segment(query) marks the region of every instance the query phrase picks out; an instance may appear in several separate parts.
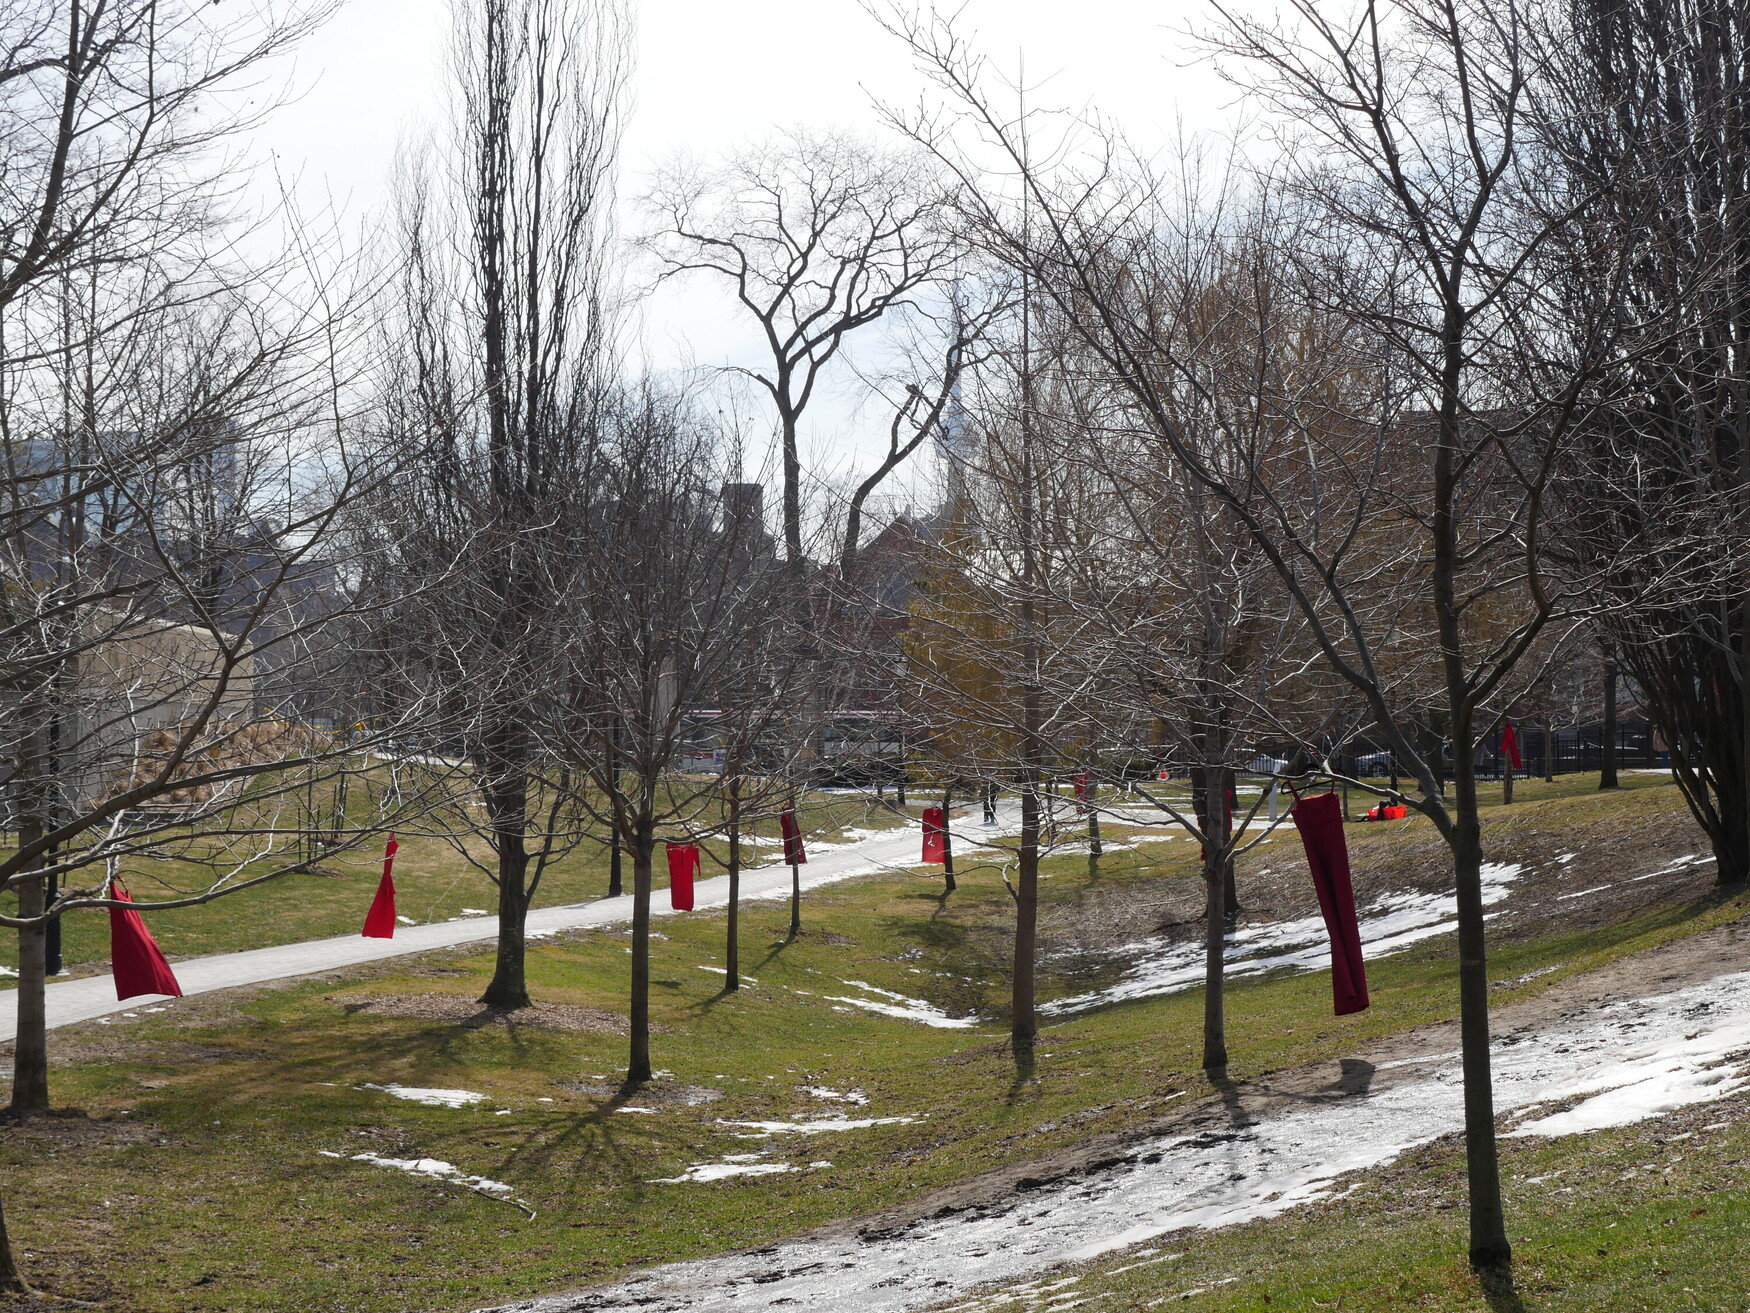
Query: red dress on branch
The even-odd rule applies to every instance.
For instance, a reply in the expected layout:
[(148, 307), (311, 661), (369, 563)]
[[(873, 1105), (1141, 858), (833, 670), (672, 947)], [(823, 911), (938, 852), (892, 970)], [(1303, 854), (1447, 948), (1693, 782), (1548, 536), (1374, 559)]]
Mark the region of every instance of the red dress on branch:
[(779, 817), (785, 863), (794, 866), (808, 863), (807, 858), (798, 823), (793, 808), (784, 808)]
[[(182, 997), (183, 992), (169, 965), (138, 912), (129, 908), (110, 908), (112, 972), (118, 1001), (145, 994)], [(111, 897), (118, 901), (131, 903), (131, 897), (118, 882), (112, 882)]]
[(923, 837), (921, 862), (928, 864), (945, 864), (946, 858), (945, 841), (946, 819), (942, 807), (924, 807), (922, 814)]
[(700, 860), (700, 850), (696, 845), (681, 843), (666, 843), (665, 847), (669, 874), (669, 885), (672, 909), (680, 911), (690, 911), (694, 909), (694, 883)]
[(1339, 1016), (1367, 1009), (1369, 1000), (1340, 802), (1335, 792), (1298, 798), (1289, 812), (1300, 834), (1331, 943), (1332, 979), (1334, 1013)]
[(395, 835), (391, 833), (388, 837), (380, 882), (361, 932), (362, 937), (393, 938), (396, 925), (396, 903), (392, 869), (398, 845)]

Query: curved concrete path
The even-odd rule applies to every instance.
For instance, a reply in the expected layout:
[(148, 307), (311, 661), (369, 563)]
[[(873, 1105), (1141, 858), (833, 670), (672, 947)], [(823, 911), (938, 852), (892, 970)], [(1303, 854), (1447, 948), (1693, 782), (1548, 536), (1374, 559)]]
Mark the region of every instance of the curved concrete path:
[[(491, 915), (399, 928), (392, 940), (370, 939), (352, 935), (181, 960), (172, 965), (185, 996), (307, 975), (384, 959), (492, 940), (496, 935), (496, 918)], [(845, 843), (814, 848), (800, 872), (805, 890), (868, 874), (907, 869), (918, 864), (921, 839), (917, 827), (908, 825)], [(52, 1029), (152, 1004), (157, 996), (139, 996), (117, 1002), (112, 977), (107, 974), (48, 984), (46, 991), (47, 1025)], [(587, 903), (538, 908), (529, 913), (526, 924), (530, 938), (630, 921), (633, 899), (627, 895)], [(788, 898), (791, 885), (789, 866), (778, 864), (745, 870), (741, 878), (743, 900)], [(980, 840), (1018, 825), (1018, 805), (1011, 803), (999, 809), (998, 827), (988, 828), (966, 819), (957, 821), (956, 837), (969, 851)], [(699, 882), (695, 892), (695, 911), (727, 905), (727, 875)], [(16, 1009), (5, 995), (15, 990), (0, 991), (0, 1042), (16, 1036)], [(659, 891), (652, 908), (654, 915), (673, 915)]]

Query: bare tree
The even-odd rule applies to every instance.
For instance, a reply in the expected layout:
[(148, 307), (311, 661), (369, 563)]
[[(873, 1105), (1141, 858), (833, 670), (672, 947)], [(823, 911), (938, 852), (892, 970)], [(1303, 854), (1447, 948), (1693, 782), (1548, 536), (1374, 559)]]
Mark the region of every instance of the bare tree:
[[(1576, 322), (1608, 313), (1633, 326), (1608, 404), (1581, 430), (1582, 442), (1561, 483), (1564, 525), (1580, 556), (1609, 563), (1599, 577), (1599, 628), (1610, 668), (1630, 675), (1670, 749), (1674, 778), (1712, 845), (1721, 884), (1750, 880), (1750, 622), (1746, 618), (1750, 493), (1741, 374), (1750, 283), (1744, 252), (1750, 217), (1746, 172), (1750, 117), (1740, 89), (1750, 72), (1750, 19), (1741, 6), (1712, 0), (1607, 5), (1579, 0), (1554, 10), (1544, 37), (1562, 111), (1546, 124), (1546, 146), (1573, 190), (1598, 199), (1548, 268), (1562, 311)], [(1623, 277), (1605, 283), (1595, 275), (1600, 260), (1620, 261)]]
[(566, 660), (563, 606), (579, 561), (569, 542), (586, 531), (586, 490), (605, 462), (604, 409), (613, 375), (610, 291), (604, 257), (628, 50), (628, 20), (613, 0), (490, 0), (455, 7), (455, 132), (440, 151), (409, 163), (401, 192), (402, 292), (388, 348), (383, 407), (386, 442), (409, 471), (372, 510), (384, 538), (384, 570), (407, 585), (411, 605), (389, 617), (379, 649), (384, 675), (404, 700), (442, 707), (427, 736), (463, 760), (453, 782), (483, 803), (484, 823), (469, 827), (489, 848), (499, 924), (497, 963), (482, 1002), (507, 1009), (528, 1006), (523, 925), (545, 868), (583, 838), (566, 769), (543, 750), (543, 731)]
[[(629, 1083), (650, 1080), (649, 941), (655, 851), (663, 835), (685, 840), (729, 829), (734, 875), (739, 875), (742, 780), (788, 774), (783, 732), (802, 654), (789, 625), (788, 566), (766, 552), (759, 524), (720, 502), (728, 444), (681, 399), (647, 386), (621, 397), (613, 412), (611, 449), (586, 486), (588, 513), (580, 523), (572, 587), (565, 596), (565, 709), (554, 752), (589, 781), (589, 803), (601, 821), (615, 823), (633, 863)], [(679, 772), (676, 760), (689, 745), (715, 738), (723, 742), (730, 808), (724, 816), (722, 780)], [(775, 794), (769, 785), (755, 789), (754, 806)]]
[[(1286, 180), (1306, 215), (1273, 256), (1303, 274), (1305, 298), (1348, 317), (1380, 381), (1367, 405), (1346, 416), (1330, 397), (1256, 394), (1252, 403), (1278, 407), (1318, 471), (1269, 468), (1237, 415), (1224, 414), (1221, 465), (1190, 440), (1163, 398), (1200, 387), (1197, 342), (1156, 317), (1148, 273), (1134, 258), (1151, 248), (1151, 189), (1126, 185), (1121, 153), (1096, 154), (1091, 170), (1049, 179), (1031, 163), (1018, 128), (983, 96), (978, 65), (948, 28), (899, 18), (893, 23), (959, 105), (960, 123), (1022, 178), (1033, 216), (1027, 223), (991, 192), (968, 201), (988, 247), (1029, 273), (1129, 397), (1135, 423), (1246, 526), (1303, 618), (1323, 660), (1366, 706), (1369, 720), (1421, 788), (1416, 804), (1451, 849), (1459, 913), (1459, 968), (1472, 1264), (1490, 1280), (1508, 1280), (1510, 1265), (1495, 1144), (1475, 752), (1531, 646), (1567, 603), (1543, 539), (1550, 486), (1609, 337), (1609, 324), (1580, 325), (1583, 349), (1552, 362), (1536, 340), (1546, 326), (1541, 290), (1527, 263), (1571, 221), (1579, 196), (1552, 208), (1520, 143), (1534, 89), (1521, 12), (1514, 5), (1405, 5), (1388, 13), (1370, 6), (1340, 16), (1308, 0), (1271, 23), (1229, 14), (1215, 47), (1255, 74), (1247, 87), (1306, 135), (1296, 150), (1305, 171)], [(1358, 604), (1357, 589), (1375, 563), (1361, 547), (1380, 512), (1409, 524), (1417, 536), (1415, 586), (1432, 616), (1437, 642), (1424, 656), (1438, 674), (1452, 745), (1453, 781), (1446, 791), (1379, 654), (1383, 618)], [(929, 123), (915, 126), (972, 187), (969, 159)]]
[[(782, 467), (782, 535), (786, 558), (798, 586), (804, 573), (800, 423), (826, 372), (859, 330), (907, 310), (950, 270), (955, 249), (939, 223), (940, 196), (917, 158), (874, 149), (848, 137), (794, 132), (731, 159), (712, 172), (677, 167), (657, 183), (646, 200), (662, 228), (646, 241), (664, 279), (699, 273), (724, 284), (757, 327), (769, 360), (765, 365), (736, 368), (770, 398), (776, 415)], [(882, 478), (905, 458), (903, 454), (882, 464)]]

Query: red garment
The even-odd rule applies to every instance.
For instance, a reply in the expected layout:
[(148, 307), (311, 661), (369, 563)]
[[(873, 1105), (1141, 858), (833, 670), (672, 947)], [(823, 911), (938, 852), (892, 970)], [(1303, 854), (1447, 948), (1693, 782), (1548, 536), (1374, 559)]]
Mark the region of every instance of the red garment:
[(925, 807), (922, 813), (923, 839), (921, 862), (928, 864), (944, 864), (946, 860), (945, 838), (946, 820), (944, 810), (939, 807)]
[(694, 909), (694, 882), (700, 859), (700, 850), (696, 845), (688, 844), (666, 843), (665, 847), (670, 880), (671, 907), (675, 910), (689, 911)]
[(392, 877), (392, 867), (399, 844), (392, 832), (388, 837), (380, 882), (363, 927), (362, 937), (393, 938), (396, 922), (395, 888)]
[(1514, 770), (1524, 769), (1516, 731), (1511, 721), (1504, 721), (1501, 738), (1500, 751), (1509, 761)]
[[(110, 908), (112, 972), (118, 1001), (145, 994), (181, 997), (183, 992), (170, 967), (138, 912), (129, 908)], [(111, 897), (121, 902), (132, 902), (131, 897), (119, 883), (112, 883)]]
[(1087, 800), (1090, 784), (1089, 774), (1083, 773), (1074, 776), (1074, 795), (1076, 802), (1076, 815), (1081, 816), (1087, 815), (1089, 810)]
[(1299, 798), (1289, 812), (1300, 833), (1331, 943), (1333, 1001), (1335, 1015), (1354, 1013), (1369, 1007), (1369, 1001), (1340, 802), (1335, 792)]
[(794, 810), (786, 807), (780, 814), (779, 818), (786, 864), (793, 865), (807, 864), (807, 857)]

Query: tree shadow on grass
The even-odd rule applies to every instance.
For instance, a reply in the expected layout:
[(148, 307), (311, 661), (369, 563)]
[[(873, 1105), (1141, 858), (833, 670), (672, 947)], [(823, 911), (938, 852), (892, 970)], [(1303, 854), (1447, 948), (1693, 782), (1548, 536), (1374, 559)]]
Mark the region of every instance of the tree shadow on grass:
[(1516, 1290), (1511, 1270), (1485, 1269), (1476, 1273), (1486, 1303), (1491, 1313), (1529, 1313)]

